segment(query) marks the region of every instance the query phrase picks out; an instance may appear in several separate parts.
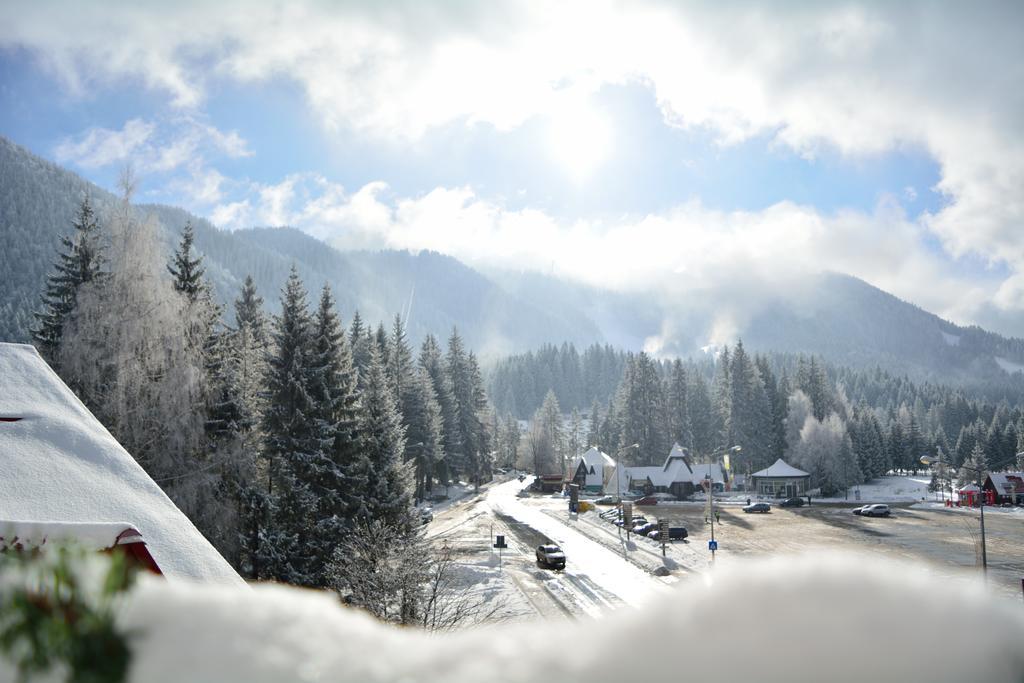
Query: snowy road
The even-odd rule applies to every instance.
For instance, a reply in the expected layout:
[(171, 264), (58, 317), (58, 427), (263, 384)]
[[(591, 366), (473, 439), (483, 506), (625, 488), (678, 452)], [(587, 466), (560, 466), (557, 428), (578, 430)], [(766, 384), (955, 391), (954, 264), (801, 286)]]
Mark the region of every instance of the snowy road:
[(585, 612), (595, 616), (603, 610), (623, 603), (633, 606), (641, 605), (667, 587), (655, 578), (606, 548), (537, 508), (522, 503), (515, 495), (528, 482), (521, 483), (515, 480), (493, 487), (488, 493), (486, 502), (496, 514), (523, 524), (551, 539), (565, 550), (568, 562), (564, 572), (543, 572), (539, 578), (545, 581), (545, 587), (556, 595), (560, 592), (566, 593), (565, 598), (580, 605)]

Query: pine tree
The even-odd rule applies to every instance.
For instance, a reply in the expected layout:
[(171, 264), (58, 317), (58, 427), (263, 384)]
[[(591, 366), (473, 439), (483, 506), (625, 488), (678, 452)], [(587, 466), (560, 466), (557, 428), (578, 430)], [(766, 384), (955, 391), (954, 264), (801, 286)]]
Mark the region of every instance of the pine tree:
[(762, 381), (755, 366), (739, 340), (732, 355), (729, 373), (729, 386), (730, 396), (728, 402), (729, 412), (725, 415), (726, 427), (725, 431), (730, 440), (725, 442), (724, 446), (740, 445), (743, 449), (738, 455), (736, 466), (740, 469), (756, 470), (769, 465), (771, 454), (775, 452), (773, 446), (774, 432), (771, 409)]
[(376, 520), (411, 533), (414, 527), (412, 514), (413, 496), (413, 477), (409, 467), (404, 461), (405, 435), (396, 401), (390, 386), (379, 347), (373, 345), (363, 390), (359, 425), (368, 466), (365, 505), (366, 520)]
[(313, 558), (314, 585), (327, 586), (326, 563), (345, 534), (352, 529), (353, 521), (365, 508), (363, 497), (366, 486), (366, 469), (359, 426), (359, 400), (356, 376), (347, 339), (340, 324), (329, 287), (325, 284), (314, 321), (310, 360), (311, 368), (309, 395), (313, 404), (312, 420), (319, 446), (297, 475), (312, 493), (316, 501), (314, 515), (315, 533), (309, 551)]
[(634, 443), (640, 444), (637, 455), (641, 463), (651, 465), (663, 463), (670, 447), (665, 429), (665, 403), (661, 382), (654, 363), (644, 351), (630, 359), (618, 392), (616, 410), (620, 443), (619, 447)]
[(688, 404), (691, 428), (693, 439), (693, 453), (709, 456), (718, 443), (718, 436), (714, 409), (706, 381), (699, 373), (691, 373), (688, 394)]
[(958, 475), (958, 486), (962, 487), (970, 482), (974, 482), (980, 486), (985, 479), (988, 469), (988, 463), (984, 449), (980, 443), (976, 443), (968, 458), (960, 469)]
[(542, 405), (533, 416), (527, 445), (534, 473), (539, 477), (543, 475), (565, 474), (563, 418), (557, 397), (553, 391), (549, 390)]
[(265, 569), (265, 576), (297, 585), (313, 586), (317, 583), (307, 547), (314, 532), (315, 496), (308, 484), (299, 477), (322, 447), (317, 431), (314, 400), (309, 391), (313, 365), (312, 352), (313, 328), (306, 301), (306, 292), (294, 266), (282, 293), (281, 314), (275, 317), (273, 338), (275, 351), (270, 357), (267, 384), (268, 399), (263, 421), (264, 455), (267, 461), (270, 520), (266, 523), (260, 550), (260, 563)]
[(669, 441), (675, 442), (688, 449), (693, 449), (693, 436), (692, 432), (688, 396), (688, 381), (687, 374), (680, 359), (676, 359), (672, 364), (665, 392), (667, 400), (667, 409)]
[(73, 224), (74, 234), (61, 239), (63, 250), (58, 253), (58, 260), (48, 278), (42, 301), (43, 310), (35, 314), (37, 325), (32, 331), (33, 341), (40, 352), (59, 372), (58, 351), (66, 322), (76, 307), (78, 291), (85, 284), (97, 281), (103, 277), (104, 255), (100, 240), (100, 229), (88, 195), (82, 200)]
[(421, 368), (417, 368), (409, 379), (408, 391), (410, 395), (406, 402), (406, 407), (403, 413), (403, 422), (406, 427), (406, 438), (405, 459), (415, 463), (415, 498), (417, 502), (424, 500), (433, 488), (433, 482), (437, 476), (438, 465), (445, 459), (442, 409), (438, 403), (431, 379), (427, 372)]
[(432, 335), (427, 335), (421, 346), (418, 362), (420, 367), (429, 377), (442, 417), (443, 457), (435, 466), (435, 475), (440, 483), (446, 484), (453, 475), (451, 463), (460, 456), (462, 447), (457, 408), (453, 394), (451, 382), (439, 344)]
[(360, 375), (365, 375), (369, 364), (370, 351), (370, 347), (367, 336), (370, 331), (363, 323), (358, 310), (356, 310), (353, 315), (349, 330), (349, 342), (352, 353), (354, 366)]
[(173, 277), (175, 290), (184, 295), (192, 302), (196, 301), (207, 287), (204, 277), (205, 270), (202, 266), (203, 257), (199, 254), (193, 255), (194, 230), (189, 220), (184, 227), (179, 245), (172, 258), (172, 263), (168, 265), (168, 270)]
[(606, 444), (601, 444), (600, 429), (601, 422), (600, 407), (596, 398), (592, 403), (590, 412), (587, 436), (586, 438), (587, 446), (598, 446), (606, 450), (612, 447)]
[(242, 287), (240, 295), (235, 301), (235, 329), (239, 330), (247, 326), (258, 343), (266, 345), (267, 341), (267, 319), (263, 308), (264, 300), (257, 292), (256, 286), (251, 275), (247, 275)]

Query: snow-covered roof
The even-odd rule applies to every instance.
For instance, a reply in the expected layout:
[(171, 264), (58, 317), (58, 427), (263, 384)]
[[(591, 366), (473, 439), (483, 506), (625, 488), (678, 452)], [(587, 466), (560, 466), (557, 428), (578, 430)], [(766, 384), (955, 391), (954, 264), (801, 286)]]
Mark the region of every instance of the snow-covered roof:
[(649, 479), (652, 485), (658, 487), (668, 487), (675, 482), (694, 482), (694, 474), (688, 462), (685, 450), (676, 443), (662, 466), (626, 466), (622, 468), (623, 476), (622, 485), (627, 487), (630, 480), (636, 481)]
[(716, 463), (702, 463), (691, 465), (693, 476), (693, 482), (698, 485), (707, 478), (711, 478), (712, 482), (719, 483), (724, 482), (724, 472), (720, 464)]
[(577, 456), (573, 461), (570, 471), (575, 472), (581, 460), (586, 464), (588, 471), (591, 466), (596, 469), (602, 467), (615, 467), (615, 461), (608, 455), (602, 452), (596, 447), (592, 447), (581, 455)]
[(1002, 472), (998, 473), (990, 473), (989, 478), (996, 490), (1001, 495), (1012, 495), (1017, 492), (1024, 493), (1024, 473), (1020, 472)]
[(141, 532), (150, 553), (166, 577), (242, 585), (242, 580), (218, 552), (72, 392), (31, 346), (0, 343), (0, 418), (21, 418), (0, 424), (0, 520), (30, 520), (43, 523), (88, 523), (81, 528), (87, 541), (102, 524), (126, 524)]
[(781, 477), (798, 477), (809, 476), (809, 473), (796, 468), (785, 462), (780, 458), (771, 466), (755, 473), (751, 477), (758, 478)]

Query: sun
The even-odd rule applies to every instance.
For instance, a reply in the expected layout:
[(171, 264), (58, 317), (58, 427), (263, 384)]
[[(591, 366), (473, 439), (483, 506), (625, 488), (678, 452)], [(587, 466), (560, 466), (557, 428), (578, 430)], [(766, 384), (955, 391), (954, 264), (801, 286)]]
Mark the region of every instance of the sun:
[(561, 166), (574, 181), (581, 182), (586, 181), (607, 158), (612, 144), (612, 128), (608, 118), (601, 110), (584, 101), (564, 103), (550, 115), (547, 144), (552, 160)]

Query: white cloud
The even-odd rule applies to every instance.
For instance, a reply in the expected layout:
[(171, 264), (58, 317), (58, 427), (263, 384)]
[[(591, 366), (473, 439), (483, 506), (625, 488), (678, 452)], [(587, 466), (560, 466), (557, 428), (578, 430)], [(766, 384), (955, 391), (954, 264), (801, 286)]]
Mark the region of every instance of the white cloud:
[[(606, 84), (641, 83), (649, 87), (669, 125), (710, 130), (725, 145), (762, 135), (811, 159), (824, 147), (852, 156), (877, 154), (905, 147), (924, 149), (941, 165), (937, 188), (948, 202), (918, 226), (877, 215), (807, 219), (805, 209), (780, 204), (752, 218), (724, 213), (722, 229), (742, 232), (781, 211), (807, 223), (792, 234), (770, 223), (749, 235), (770, 252), (781, 251), (758, 237), (769, 233), (783, 244), (809, 239), (847, 243), (850, 223), (887, 245), (893, 238), (884, 231), (930, 231), (953, 257), (969, 255), (1008, 265), (1017, 279), (1024, 270), (1024, 43), (1019, 39), (1024, 10), (1020, 3), (792, 3), (762, 7), (741, 3), (577, 2), (551, 3), (507, 0), (487, 3), (410, 3), (398, 11), (371, 3), (201, 3), (145, 4), (102, 13), (85, 4), (6, 3), (0, 7), (0, 46), (30, 48), (77, 93), (116, 79), (131, 79), (168, 93), (174, 105), (187, 111), (200, 106), (212, 79), (252, 82), (283, 78), (296, 82), (327, 129), (348, 129), (393, 140), (414, 140), (441, 126), (462, 122), (509, 130), (537, 116), (552, 116), (566, 91), (586, 96)], [(523, 249), (512, 233), (536, 234), (550, 220), (530, 213), (508, 214), (473, 199), (459, 207), (464, 221), (490, 220), (498, 244), (450, 246), (486, 260), (506, 247), (517, 257)], [(410, 211), (417, 220), (452, 210), (465, 196), (461, 190), (444, 190), (393, 208), (398, 219), (393, 228), (412, 244), (438, 241), (403, 227)], [(696, 210), (680, 209), (671, 216), (638, 220), (635, 226), (653, 233), (688, 231)], [(559, 228), (566, 234), (629, 243), (621, 227), (581, 223)], [(994, 304), (1018, 311), (1018, 289), (1011, 278)], [(475, 230), (469, 221), (445, 233), (464, 241)], [(97, 142), (93, 163), (119, 153)], [(167, 150), (162, 165), (180, 164), (183, 150)], [(721, 238), (701, 233), (697, 242), (720, 247)], [(880, 271), (875, 280), (896, 278)], [(269, 218), (288, 217), (270, 210)]]
[[(288, 225), (303, 229), (340, 248), (387, 248), (441, 251), (475, 266), (550, 271), (600, 287), (649, 290), (672, 296), (694, 296), (713, 291), (737, 294), (729, 299), (748, 302), (720, 313), (722, 338), (728, 338), (765, 299), (784, 292), (797, 297), (804, 275), (824, 271), (846, 272), (958, 322), (970, 321), (978, 306), (996, 296), (998, 281), (978, 281), (950, 275), (948, 260), (925, 245), (925, 228), (907, 217), (895, 201), (884, 198), (872, 213), (849, 210), (825, 215), (811, 207), (782, 202), (760, 211), (717, 211), (692, 200), (664, 213), (627, 217), (612, 221), (563, 221), (533, 209), (511, 210), (476, 195), (469, 187), (439, 188), (419, 197), (393, 197), (385, 183), (373, 182), (353, 193), (314, 174), (290, 176), (277, 185), (253, 185), (244, 201), (216, 207), (211, 220), (227, 229), (255, 225)], [(1024, 304), (1020, 288), (1000, 294), (1007, 306), (1019, 310)]]
[(118, 131), (101, 128), (91, 128), (76, 140), (64, 139), (55, 150), (56, 159), (62, 163), (72, 163), (85, 168), (96, 168), (124, 162), (137, 154), (149, 141), (155, 128), (154, 124), (137, 119), (131, 119), (125, 123), (122, 129)]

